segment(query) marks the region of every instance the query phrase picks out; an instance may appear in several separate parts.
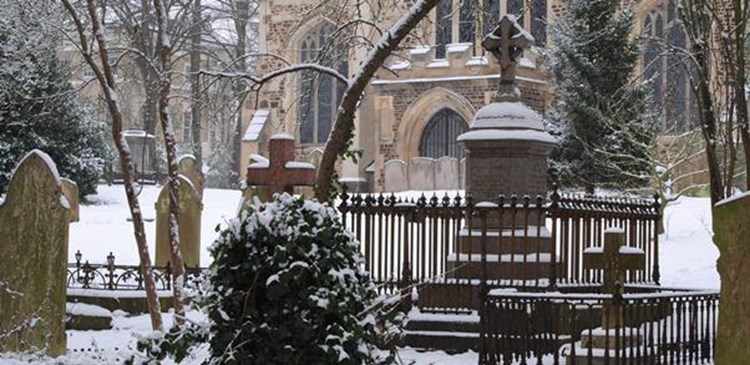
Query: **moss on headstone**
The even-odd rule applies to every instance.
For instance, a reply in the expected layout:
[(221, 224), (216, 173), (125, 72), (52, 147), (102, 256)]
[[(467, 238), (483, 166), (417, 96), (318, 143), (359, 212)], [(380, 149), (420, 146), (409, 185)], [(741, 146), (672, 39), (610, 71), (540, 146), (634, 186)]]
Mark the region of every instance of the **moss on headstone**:
[(0, 266), (0, 352), (44, 351), (51, 356), (63, 355), (66, 351), (65, 318), (69, 215), (68, 202), (63, 196), (59, 177), (54, 165), (45, 153), (35, 150), (28, 154), (17, 167), (9, 186), (6, 201), (0, 207), (0, 255), (6, 264)]
[[(195, 188), (187, 177), (179, 175), (180, 182), (179, 193), (178, 222), (179, 226), (180, 248), (185, 266), (192, 268), (199, 266), (200, 262), (201, 218), (203, 206)], [(160, 266), (166, 266), (171, 260), (171, 249), (169, 239), (169, 226), (168, 222), (169, 206), (169, 186), (165, 185), (162, 189), (156, 203), (156, 252), (155, 265)]]
[(720, 257), (717, 263), (717, 268), (721, 278), (721, 292), (718, 325), (717, 342), (715, 350), (715, 364), (720, 365), (732, 365), (746, 363), (750, 357), (750, 293), (750, 195), (719, 204), (713, 208), (714, 241), (720, 252)]

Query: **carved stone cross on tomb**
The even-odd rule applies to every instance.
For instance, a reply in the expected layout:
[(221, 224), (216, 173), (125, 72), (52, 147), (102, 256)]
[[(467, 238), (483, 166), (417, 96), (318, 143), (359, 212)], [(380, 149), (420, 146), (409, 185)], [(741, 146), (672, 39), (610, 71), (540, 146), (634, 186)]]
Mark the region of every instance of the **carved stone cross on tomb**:
[[(622, 288), (627, 270), (645, 270), (645, 254), (643, 250), (625, 245), (625, 231), (619, 228), (607, 228), (604, 233), (604, 247), (590, 247), (583, 252), (583, 269), (603, 269), (603, 282), (602, 293), (618, 296), (622, 294)], [(602, 324), (604, 328), (615, 328), (623, 325), (621, 309), (616, 307), (611, 303), (607, 303), (603, 312)]]
[(506, 14), (500, 21), (497, 27), (490, 33), (485, 36), (482, 42), (483, 48), (494, 55), (499, 62), (501, 69), (501, 89), (499, 94), (515, 91), (513, 85), (515, 81), (517, 59), (523, 54), (523, 50), (530, 47), (534, 43), (534, 39), (516, 20), (515, 16)]
[(268, 161), (258, 162), (252, 164), (247, 168), (246, 182), (248, 186), (268, 186), (270, 194), (286, 192), (292, 194), (294, 186), (313, 186), (316, 180), (316, 167), (310, 163), (294, 161), (294, 138), (288, 135), (282, 134), (278, 134), (271, 137), (269, 144), (269, 157)]

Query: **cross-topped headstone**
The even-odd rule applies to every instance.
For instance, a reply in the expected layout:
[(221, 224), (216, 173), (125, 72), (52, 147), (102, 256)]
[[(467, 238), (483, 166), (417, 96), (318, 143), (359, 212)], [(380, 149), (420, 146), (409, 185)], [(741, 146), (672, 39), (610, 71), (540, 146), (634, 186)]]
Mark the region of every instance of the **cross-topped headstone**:
[(268, 186), (270, 194), (286, 192), (293, 193), (293, 186), (310, 186), (314, 185), (316, 178), (316, 173), (315, 166), (309, 163), (294, 161), (294, 137), (284, 134), (278, 134), (271, 137), (269, 145), (269, 162), (257, 162), (252, 164), (248, 167), (246, 181), (248, 186)]
[(495, 101), (503, 101), (509, 99), (518, 99), (520, 95), (514, 85), (516, 72), (517, 58), (521, 56), (524, 49), (529, 47), (534, 43), (534, 39), (516, 20), (515, 16), (506, 13), (500, 21), (497, 27), (490, 33), (485, 36), (482, 43), (483, 48), (494, 55), (501, 67), (501, 79), (500, 88), (495, 96)]
[[(618, 295), (622, 295), (622, 288), (627, 270), (645, 270), (645, 254), (642, 249), (625, 246), (625, 231), (619, 228), (607, 228), (604, 233), (604, 243), (603, 247), (592, 247), (585, 250), (583, 256), (583, 265), (584, 269), (603, 269), (603, 283), (602, 292), (606, 294)], [(618, 308), (613, 308), (611, 304), (603, 312), (603, 322), (602, 324), (604, 328), (615, 328), (618, 324), (622, 325), (621, 317)]]

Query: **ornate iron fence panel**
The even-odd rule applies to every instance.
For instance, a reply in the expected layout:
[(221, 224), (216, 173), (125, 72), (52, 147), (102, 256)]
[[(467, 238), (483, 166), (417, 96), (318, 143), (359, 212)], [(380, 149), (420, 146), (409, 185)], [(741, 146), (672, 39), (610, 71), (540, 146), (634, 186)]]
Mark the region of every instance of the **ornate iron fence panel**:
[[(130, 265), (116, 265), (113, 253), (106, 257), (107, 264), (91, 264), (87, 261), (81, 263), (82, 255), (79, 250), (76, 254), (76, 263), (68, 264), (67, 277), (67, 288), (106, 290), (144, 290), (143, 277), (140, 266)], [(169, 265), (165, 267), (152, 267), (155, 285), (157, 290), (171, 290), (173, 279)], [(206, 268), (186, 268), (186, 284), (194, 283), (205, 275)]]
[[(668, 292), (645, 294), (626, 294), (619, 298), (603, 294), (520, 293), (492, 291), (484, 300), (482, 309), (480, 343), (480, 364), (505, 364), (516, 362), (527, 364), (591, 364), (707, 364), (712, 362), (716, 336), (719, 292)], [(603, 316), (615, 316), (617, 324), (606, 330), (601, 327)]]

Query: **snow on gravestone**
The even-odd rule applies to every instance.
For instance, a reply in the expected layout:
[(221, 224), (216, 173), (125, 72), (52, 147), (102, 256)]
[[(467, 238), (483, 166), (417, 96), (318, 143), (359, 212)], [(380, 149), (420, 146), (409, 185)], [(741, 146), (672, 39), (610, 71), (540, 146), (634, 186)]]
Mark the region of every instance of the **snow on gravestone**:
[[(179, 191), (178, 216), (180, 247), (185, 267), (193, 268), (199, 266), (200, 259), (201, 218), (203, 206), (196, 190), (189, 179), (182, 175), (177, 175), (180, 182)], [(155, 265), (161, 267), (166, 266), (171, 260), (171, 248), (169, 240), (169, 226), (168, 222), (169, 210), (169, 185), (164, 185), (155, 204), (157, 214), (156, 219), (156, 250)]]
[(69, 179), (65, 178), (61, 178), (61, 186), (62, 192), (69, 204), (70, 214), (70, 222), (78, 222), (80, 217), (79, 198), (79, 190), (77, 184), (73, 181)]
[(196, 158), (192, 155), (183, 155), (178, 161), (178, 174), (182, 175), (189, 179), (193, 185), (200, 200), (202, 201), (202, 198), (204, 190), (204, 177), (197, 162)]
[(728, 199), (716, 204), (713, 210), (714, 241), (721, 253), (716, 266), (721, 278), (721, 299), (719, 303), (719, 313), (717, 339), (715, 354), (715, 363), (720, 365), (745, 363), (750, 357), (750, 326), (750, 317), (747, 312), (750, 307), (750, 245), (750, 192), (743, 195)]
[(65, 320), (66, 289), (68, 246), (69, 210), (68, 203), (62, 192), (61, 183), (56, 167), (48, 155), (35, 149), (25, 156), (15, 170), (9, 185), (5, 202), (0, 205), (0, 255), (6, 264), (0, 266), (0, 352), (43, 351), (52, 356), (63, 354), (66, 349)]

